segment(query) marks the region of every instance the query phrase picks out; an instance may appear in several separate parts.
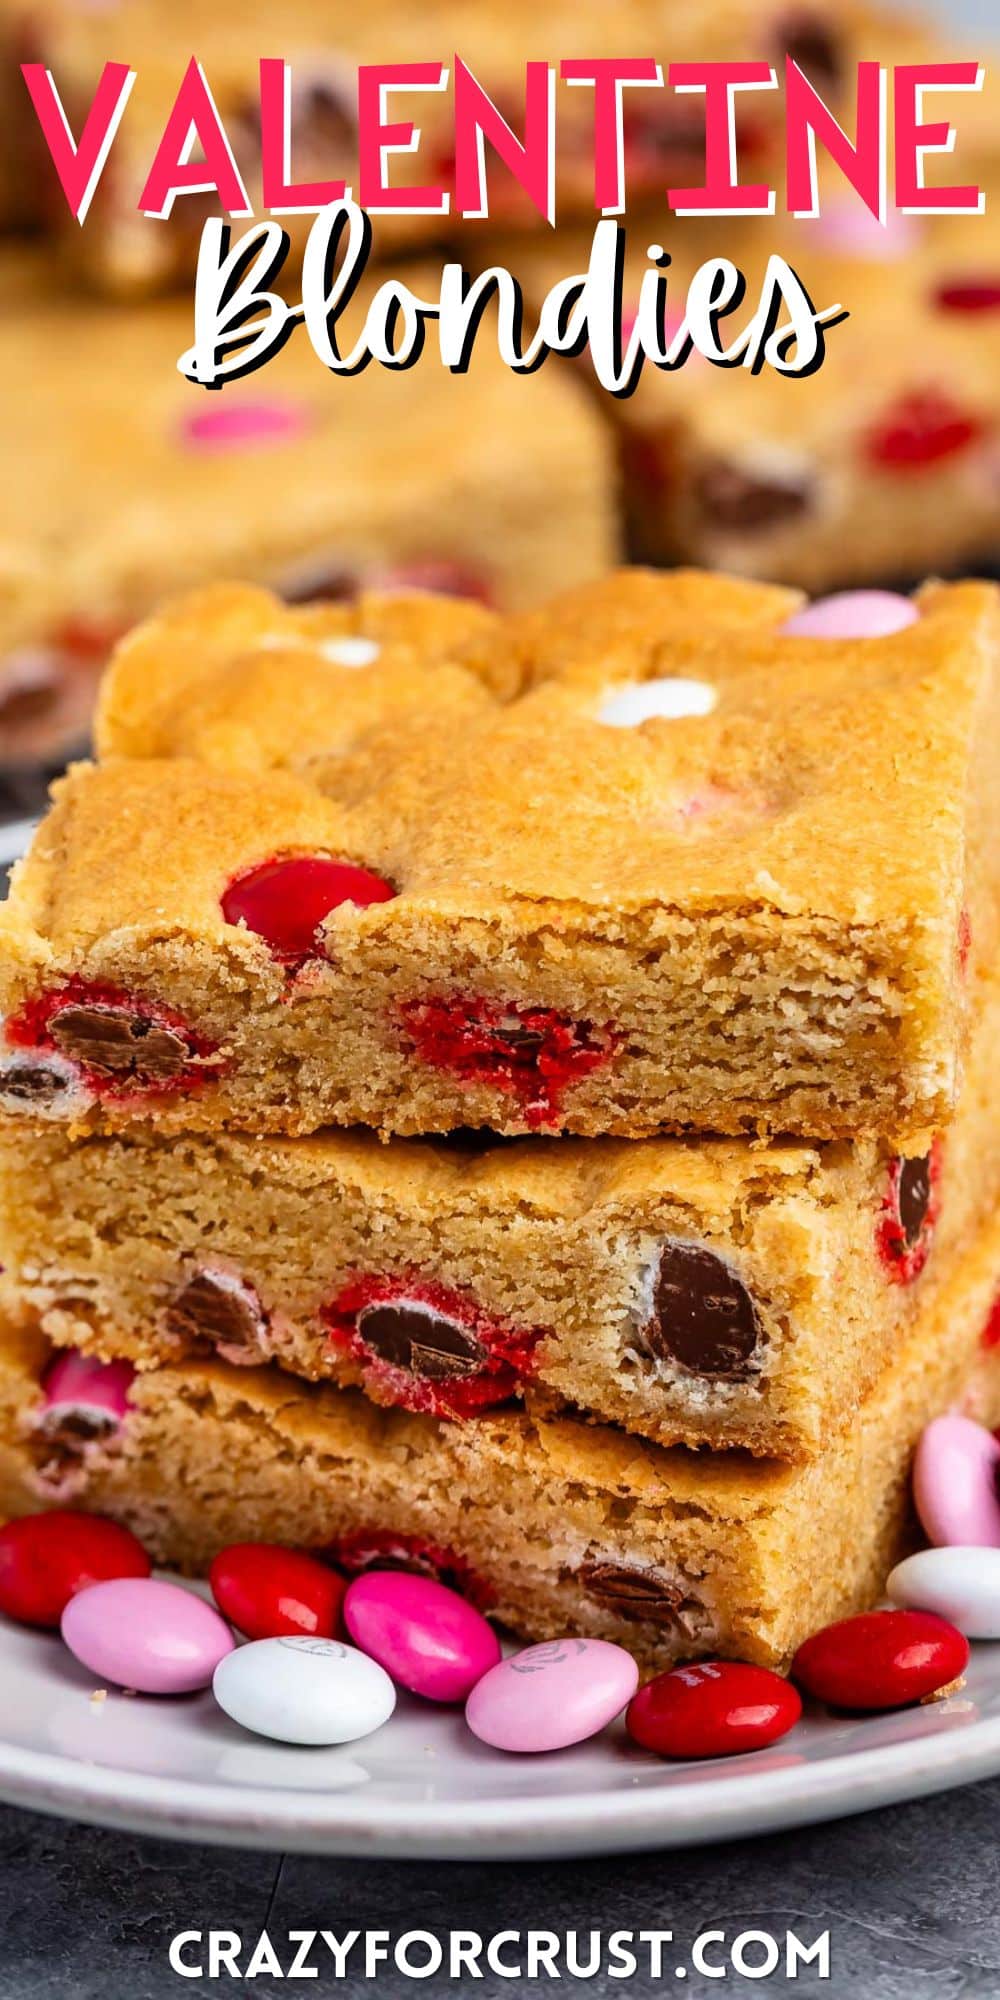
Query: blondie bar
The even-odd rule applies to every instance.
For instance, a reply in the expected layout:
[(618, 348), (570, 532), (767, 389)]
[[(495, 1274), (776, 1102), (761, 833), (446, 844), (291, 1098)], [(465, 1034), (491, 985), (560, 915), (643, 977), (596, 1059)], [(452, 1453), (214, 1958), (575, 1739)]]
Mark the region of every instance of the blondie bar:
[[(257, 382), (234, 383), (212, 397), (179, 376), (176, 361), (190, 341), (190, 311), (178, 302), (143, 309), (76, 303), (71, 324), (38, 259), (19, 253), (0, 256), (0, 293), (11, 309), (0, 321), (0, 416), (9, 462), (23, 470), (0, 495), (0, 765), (56, 761), (85, 742), (97, 676), (113, 640), (165, 594), (223, 573), (269, 582), (295, 599), (349, 596), (368, 581), (436, 588), (519, 606), (539, 600), (554, 573), (584, 579), (600, 574), (616, 554), (615, 496), (611, 448), (578, 385), (552, 375), (518, 383), (495, 356), (480, 353), (466, 378), (427, 367), (417, 396), (410, 380), (376, 367), (345, 383), (327, 375), (304, 340), (293, 339)], [(21, 363), (30, 352), (35, 396), (25, 396)]]
[(0, 1121), (0, 1259), (21, 1300), (53, 1340), (106, 1358), (124, 1354), (143, 1369), (213, 1353), (246, 1365), (271, 1360), (299, 1376), (361, 1385), (374, 1400), (446, 1418), (473, 1419), (516, 1395), (535, 1411), (566, 1402), (663, 1443), (740, 1447), (774, 1458), (811, 1455), (844, 1423), (966, 1252), (1000, 1197), (1000, 1119), (994, 1071), (1000, 1028), (1000, 978), (982, 996), (958, 1115), (923, 1155), (900, 1158), (876, 1140), (823, 1145), (713, 1140), (492, 1142), (484, 1135), (457, 1135), (456, 1142), (390, 1141), (357, 1131), (271, 1141), (232, 1134), (163, 1140), (154, 1132), (71, 1140), (63, 1127), (27, 1131), (22, 1120)]
[(785, 635), (792, 594), (719, 577), (632, 571), (568, 594), (539, 612), (477, 628), (466, 667), (460, 640), (430, 674), (422, 653), (430, 600), (332, 611), (320, 646), (267, 593), (233, 587), (193, 598), (142, 629), (122, 648), (107, 686), (98, 736), (107, 761), (67, 777), (0, 914), (3, 1108), (112, 1129), (153, 1113), (162, 1129), (297, 1131), (361, 1122), (404, 1134), (485, 1125), (507, 1134), (546, 1129), (630, 1137), (686, 1128), (728, 1135), (758, 1129), (823, 1138), (886, 1134), (900, 1151), (946, 1122), (955, 1104), (969, 1007), (966, 961), (989, 963), (997, 937), (998, 596), (991, 584), (929, 585), (901, 613), (913, 622), (884, 638), (842, 641)]
[[(626, 236), (624, 331), (633, 325), (651, 245), (667, 254), (667, 342), (678, 338), (692, 274), (709, 258), (727, 257), (745, 276), (747, 305), (719, 322), (719, 340), (728, 348), (749, 319), (772, 255), (786, 258), (819, 310), (841, 303), (850, 315), (829, 339), (822, 367), (807, 378), (712, 364), (695, 350), (680, 369), (663, 373), (646, 364), (634, 395), (616, 400), (598, 385), (588, 362), (580, 365), (600, 413), (618, 439), (630, 547), (641, 561), (689, 562), (800, 586), (810, 591), (972, 569), (1000, 551), (1000, 488), (995, 465), (1000, 408), (1000, 270), (990, 215), (929, 221), (893, 212), (883, 228), (852, 194), (824, 191), (817, 221), (698, 221), (648, 212), (629, 217)], [(591, 234), (567, 232), (477, 245), (481, 264), (506, 264), (524, 288), (531, 315), (558, 279), (588, 269)]]
[[(7, 0), (12, 21), (23, 16), (30, 56), (53, 71), (72, 131), (78, 135), (105, 60), (128, 61), (137, 77), (88, 218), (79, 230), (63, 200), (50, 161), (38, 177), (38, 193), (68, 252), (94, 284), (118, 292), (148, 291), (183, 279), (193, 270), (203, 220), (218, 209), (214, 196), (182, 196), (166, 222), (139, 212), (139, 197), (192, 51), (202, 63), (255, 212), (261, 214), (258, 59), (283, 55), (293, 68), (292, 170), (295, 181), (343, 181), (358, 190), (358, 65), (439, 62), (448, 68), (448, 87), (441, 91), (391, 90), (386, 122), (409, 121), (421, 131), (418, 153), (393, 162), (392, 185), (453, 185), (453, 77), (457, 51), (519, 133), (524, 125), (525, 62), (641, 57), (668, 62), (767, 59), (781, 76), (786, 49), (798, 58), (819, 89), (837, 101), (842, 82), (849, 87), (856, 9), (844, 1), (778, 0), (762, 9), (756, 0), (673, 0), (667, 18), (657, 0), (624, 0), (614, 10), (582, 10), (570, 0), (464, 6), (461, 0), (428, 0), (416, 11), (387, 0), (362, 8), (297, 0), (254, 8), (251, 34), (244, 5), (222, 0), (208, 12), (195, 1), (107, 0), (95, 10), (62, 0)], [(705, 167), (702, 100), (663, 87), (625, 91), (624, 170), (631, 199), (658, 197), (671, 185), (699, 184)], [(557, 80), (555, 205), (559, 214), (593, 214), (593, 92)], [(781, 122), (781, 92), (760, 91), (740, 116), (741, 157), (747, 161), (775, 150)], [(490, 173), (490, 218), (538, 228), (540, 217), (503, 169)], [(443, 217), (391, 213), (378, 218), (378, 245), (407, 249), (448, 224)], [(20, 148), (38, 136), (25, 90), (13, 105)], [(290, 215), (284, 225), (301, 234), (310, 219)]]
[(622, 1641), (652, 1671), (680, 1658), (716, 1653), (781, 1665), (815, 1628), (874, 1599), (909, 1536), (908, 1473), (912, 1450), (925, 1423), (966, 1389), (993, 1423), (1000, 1417), (1000, 1377), (996, 1349), (979, 1345), (1000, 1269), (1000, 1241), (995, 1226), (956, 1272), (952, 1286), (910, 1336), (850, 1425), (811, 1462), (792, 1467), (733, 1453), (711, 1456), (661, 1448), (571, 1418), (495, 1412), (473, 1427), (376, 1407), (356, 1391), (304, 1386), (276, 1370), (235, 1369), (216, 1361), (163, 1367), (134, 1378), (118, 1422), (111, 1418), (67, 1456), (53, 1449), (44, 1379), (48, 1350), (38, 1333), (8, 1333), (0, 1352), (0, 1511), (25, 1511), (48, 1499), (89, 1507), (127, 1521), (158, 1559), (198, 1572), (228, 1540), (267, 1539), (322, 1548), (347, 1569), (380, 1560), (417, 1564), (454, 1579), (514, 1631), (539, 1640), (576, 1632)]

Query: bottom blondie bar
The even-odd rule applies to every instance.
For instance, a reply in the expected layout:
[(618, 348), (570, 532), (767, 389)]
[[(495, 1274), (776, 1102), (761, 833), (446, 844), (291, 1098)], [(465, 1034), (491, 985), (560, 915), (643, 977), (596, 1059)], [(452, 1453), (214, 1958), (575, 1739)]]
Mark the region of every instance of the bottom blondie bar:
[(302, 1386), (274, 1369), (240, 1370), (219, 1362), (156, 1369), (134, 1379), (123, 1418), (53, 1459), (41, 1387), (50, 1351), (36, 1330), (9, 1330), (0, 1357), (0, 1514), (65, 1500), (127, 1521), (159, 1560), (196, 1573), (230, 1540), (257, 1539), (308, 1545), (351, 1570), (381, 1560), (428, 1568), (458, 1583), (508, 1628), (536, 1640), (574, 1631), (622, 1641), (649, 1671), (683, 1658), (719, 1653), (780, 1666), (818, 1626), (873, 1601), (912, 1532), (907, 1480), (912, 1449), (927, 1420), (964, 1395), (987, 1422), (1000, 1419), (1000, 1354), (986, 1339), (1000, 1266), (1000, 1220), (983, 1232), (946, 1293), (928, 1311), (849, 1426), (813, 1462), (792, 1466), (732, 1452), (712, 1457), (640, 1444), (625, 1434), (566, 1416), (543, 1421), (518, 1410), (493, 1414), (471, 1429), (372, 1405), (357, 1391)]

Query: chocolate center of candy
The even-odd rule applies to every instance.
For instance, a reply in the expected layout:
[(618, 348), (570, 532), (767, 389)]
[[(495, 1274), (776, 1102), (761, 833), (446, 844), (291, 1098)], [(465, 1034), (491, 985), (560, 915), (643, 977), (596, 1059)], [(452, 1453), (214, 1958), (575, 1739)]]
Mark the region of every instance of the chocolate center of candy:
[(207, 1271), (193, 1276), (167, 1307), (165, 1317), (167, 1331), (184, 1340), (206, 1341), (214, 1346), (245, 1350), (249, 1355), (260, 1356), (266, 1320), (263, 1310), (248, 1286), (241, 1286), (237, 1280), (229, 1283)]
[(286, 603), (293, 606), (321, 602), (347, 602), (356, 597), (361, 584), (358, 573), (332, 558), (325, 561), (317, 558), (313, 563), (305, 562), (297, 570), (289, 572), (276, 588)]
[(497, 1032), (506, 1047), (513, 1053), (532, 1058), (545, 1046), (545, 1036), (542, 1031), (521, 1025), (515, 1017), (505, 1017), (498, 1025)]
[(6, 687), (0, 686), (0, 730), (37, 720), (50, 712), (62, 692), (61, 678), (54, 664), (40, 662), (32, 671), (21, 676), (13, 675)]
[(345, 147), (355, 142), (357, 134), (357, 116), (343, 83), (331, 78), (307, 77), (295, 93), (295, 114), (303, 156), (312, 157), (314, 147), (317, 158), (322, 158), (323, 148)]
[(738, 1380), (746, 1376), (763, 1333), (751, 1294), (727, 1263), (710, 1251), (690, 1243), (669, 1242), (662, 1245), (653, 1288), (653, 1312), (642, 1333), (654, 1356), (673, 1361), (693, 1374)]
[(705, 466), (694, 482), (695, 501), (708, 525), (726, 531), (749, 533), (768, 529), (805, 512), (811, 499), (810, 487), (803, 479), (768, 477), (724, 460), (717, 460)]
[(86, 1444), (109, 1435), (118, 1428), (117, 1419), (109, 1413), (79, 1408), (60, 1409), (57, 1405), (42, 1418), (40, 1427), (47, 1441), (62, 1448), (70, 1454), (80, 1451)]
[(473, 1375), (488, 1359), (482, 1344), (465, 1328), (428, 1308), (404, 1302), (381, 1302), (363, 1308), (357, 1318), (358, 1333), (365, 1344), (380, 1359), (389, 1365), (431, 1380), (444, 1380)]
[(685, 1598), (684, 1590), (676, 1583), (654, 1573), (607, 1562), (590, 1562), (580, 1568), (579, 1577), (587, 1594), (623, 1618), (667, 1626), (675, 1624)]
[(779, 50), (791, 57), (811, 82), (819, 88), (835, 86), (842, 82), (843, 70), (842, 51), (837, 39), (826, 23), (813, 15), (804, 14), (787, 17), (778, 34)]
[(142, 1015), (133, 1015), (116, 1008), (75, 1004), (60, 1009), (50, 1020), (50, 1033), (58, 1048), (71, 1058), (101, 1071), (130, 1075), (140, 1080), (158, 1080), (176, 1077), (191, 1057), (183, 1035)]
[(898, 1197), (900, 1221), (908, 1246), (913, 1247), (918, 1240), (927, 1217), (931, 1194), (930, 1159), (928, 1155), (923, 1157), (903, 1160), (900, 1169)]
[(74, 1087), (72, 1079), (39, 1061), (37, 1065), (25, 1062), (0, 1072), (0, 1097), (30, 1106), (48, 1108), (54, 1105)]

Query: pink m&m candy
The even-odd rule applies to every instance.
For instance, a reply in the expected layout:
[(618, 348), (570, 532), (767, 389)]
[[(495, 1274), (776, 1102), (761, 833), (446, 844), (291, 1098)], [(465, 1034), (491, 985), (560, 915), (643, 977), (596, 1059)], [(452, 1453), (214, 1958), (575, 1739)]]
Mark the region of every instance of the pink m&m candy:
[(218, 1663), (234, 1648), (233, 1633), (217, 1611), (192, 1592), (168, 1582), (149, 1578), (125, 1578), (94, 1584), (70, 1600), (62, 1616), (61, 1631), (65, 1643), (79, 1661), (102, 1680), (150, 1694), (184, 1694), (209, 1686)]
[(939, 1546), (980, 1546), (1000, 1549), (1000, 1500), (996, 1483), (1000, 1468), (1000, 1444), (988, 1429), (968, 1418), (955, 1414), (934, 1419), (924, 1430), (915, 1455), (913, 1474), (914, 1499), (920, 1521), (930, 1541)]
[(183, 439), (189, 445), (206, 451), (226, 451), (284, 444), (301, 436), (309, 428), (306, 412), (296, 404), (280, 398), (225, 399), (185, 416), (181, 426)]
[(566, 1638), (534, 1645), (501, 1662), (483, 1677), (469, 1695), (464, 1716), (471, 1730), (483, 1742), (508, 1752), (535, 1753), (557, 1750), (588, 1739), (606, 1727), (632, 1699), (638, 1683), (638, 1669), (631, 1655), (613, 1643), (595, 1639)]
[(911, 599), (896, 593), (877, 590), (860, 590), (839, 593), (813, 601), (785, 621), (778, 630), (784, 636), (838, 640), (884, 637), (904, 629), (918, 621), (919, 613)]
[(378, 1662), (398, 1684), (427, 1699), (446, 1703), (463, 1701), (484, 1675), (500, 1661), (501, 1649), (495, 1632), (483, 1615), (450, 1588), (431, 1578), (399, 1572), (373, 1571), (352, 1581), (343, 1602), (343, 1621), (352, 1640), (366, 1654)]

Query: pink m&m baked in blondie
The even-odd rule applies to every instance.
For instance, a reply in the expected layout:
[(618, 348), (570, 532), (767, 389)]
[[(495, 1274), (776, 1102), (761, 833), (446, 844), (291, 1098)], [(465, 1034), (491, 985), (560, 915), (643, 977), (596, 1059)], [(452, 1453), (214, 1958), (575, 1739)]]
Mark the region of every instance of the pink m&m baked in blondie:
[(442, 637), (435, 600), (389, 598), (302, 617), (252, 588), (218, 589), (179, 605), (126, 642), (107, 681), (99, 730), (102, 763), (72, 771), (18, 873), (0, 927), (4, 1107), (111, 1130), (153, 1115), (161, 1129), (293, 1132), (358, 1121), (405, 1134), (471, 1126), (634, 1136), (672, 1130), (908, 1138), (941, 1128), (957, 1100), (973, 969), (996, 942), (997, 825), (989, 809), (1000, 725), (997, 592), (990, 584), (927, 585), (913, 600), (882, 596), (805, 608), (795, 594), (718, 577), (633, 571), (565, 595), (539, 612)]

